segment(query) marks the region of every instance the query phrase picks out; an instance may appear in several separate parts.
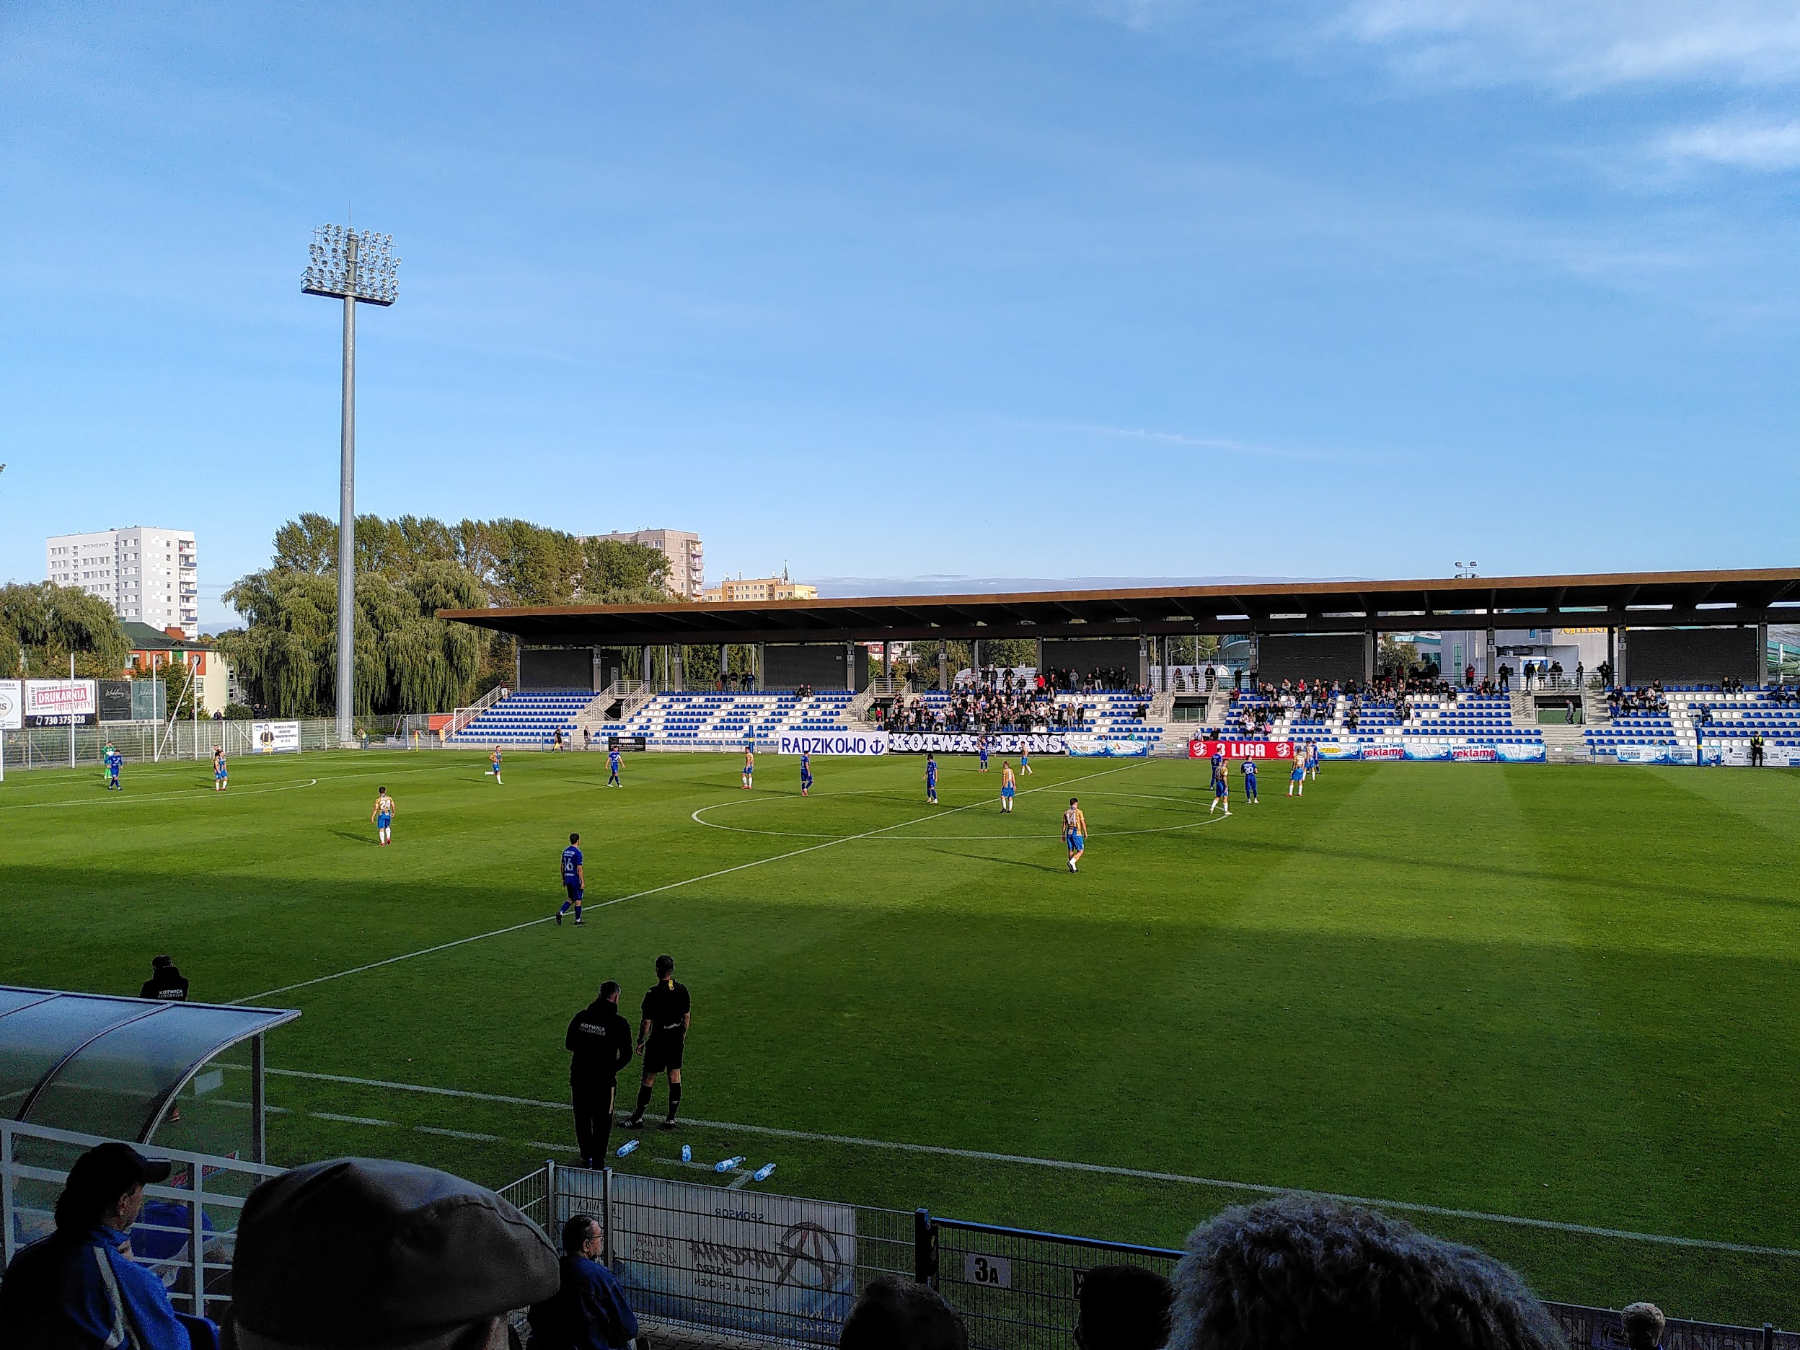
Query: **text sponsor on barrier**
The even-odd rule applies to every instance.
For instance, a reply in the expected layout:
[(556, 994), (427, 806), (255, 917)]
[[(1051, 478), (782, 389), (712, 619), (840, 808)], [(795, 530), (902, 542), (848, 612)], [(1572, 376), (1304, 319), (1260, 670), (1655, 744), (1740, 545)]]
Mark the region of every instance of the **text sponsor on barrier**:
[(252, 745), (257, 753), (278, 753), (287, 752), (296, 753), (301, 750), (301, 725), (296, 722), (253, 722), (252, 727)]
[(97, 721), (97, 682), (92, 680), (25, 680), (23, 696), (24, 724), (30, 727), (77, 726), (94, 725)]
[(23, 682), (16, 679), (11, 680), (0, 680), (0, 730), (17, 730), (23, 727)]
[(607, 739), (607, 750), (617, 750), (623, 752), (646, 752), (648, 748), (648, 741), (646, 736), (639, 734), (628, 735), (610, 734)]
[(1066, 753), (1072, 757), (1127, 758), (1148, 757), (1151, 747), (1150, 742), (1139, 740), (1103, 740), (1095, 736), (1072, 735), (1064, 737)]
[(1221, 753), (1228, 759), (1291, 759), (1294, 754), (1294, 743), (1289, 741), (1243, 740), (1203, 740), (1195, 737), (1189, 741), (1188, 757), (1196, 759), (1210, 759), (1213, 754)]
[(848, 1314), (855, 1296), (856, 1216), (852, 1206), (692, 1185), (617, 1173), (612, 1182), (612, 1205), (629, 1220), (614, 1227), (614, 1269), (638, 1316), (728, 1327), (736, 1334), (829, 1344)]
[[(888, 733), (888, 753), (976, 754), (979, 750), (979, 737), (974, 734), (914, 733)], [(1063, 754), (1068, 752), (1067, 737), (1047, 734), (997, 734), (986, 737), (990, 755), (1015, 755), (1025, 751), (1031, 754)]]
[(876, 756), (888, 753), (890, 737), (887, 732), (780, 732), (776, 740), (777, 755), (862, 756)]

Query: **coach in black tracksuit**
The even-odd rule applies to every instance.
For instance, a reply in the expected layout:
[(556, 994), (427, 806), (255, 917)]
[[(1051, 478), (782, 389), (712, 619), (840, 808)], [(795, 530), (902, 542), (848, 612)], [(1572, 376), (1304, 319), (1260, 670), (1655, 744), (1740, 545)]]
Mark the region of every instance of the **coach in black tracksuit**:
[(565, 1047), (571, 1054), (570, 1078), (578, 1146), (584, 1167), (603, 1168), (612, 1129), (617, 1074), (633, 1057), (631, 1026), (617, 1009), (621, 986), (610, 979), (601, 985), (596, 1000), (573, 1017), (565, 1035)]

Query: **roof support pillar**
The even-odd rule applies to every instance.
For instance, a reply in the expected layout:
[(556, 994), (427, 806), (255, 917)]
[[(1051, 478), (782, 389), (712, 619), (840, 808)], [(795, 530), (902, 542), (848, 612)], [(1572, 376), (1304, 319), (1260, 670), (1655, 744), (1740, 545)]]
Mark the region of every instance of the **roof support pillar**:
[(1363, 632), (1363, 679), (1366, 684), (1375, 680), (1378, 637), (1376, 630), (1372, 627)]
[(753, 676), (756, 688), (767, 690), (766, 665), (766, 643), (756, 643), (753, 648)]
[(1759, 686), (1771, 683), (1769, 676), (1768, 647), (1768, 624), (1762, 623), (1756, 626), (1756, 682)]
[(892, 691), (891, 680), (892, 676), (891, 653), (891, 642), (885, 638), (882, 642), (882, 677), (890, 682), (888, 687), (890, 694)]
[(1149, 669), (1150, 665), (1149, 638), (1140, 632), (1138, 643), (1138, 684), (1146, 686), (1149, 682)]
[(1628, 630), (1621, 625), (1611, 631), (1613, 648), (1615, 653), (1613, 683), (1620, 688), (1627, 685), (1628, 649)]
[(937, 655), (937, 687), (940, 692), (948, 691), (947, 648), (947, 642), (943, 639), (939, 639)]
[(1496, 632), (1491, 622), (1486, 629), (1485, 642), (1485, 658), (1484, 677), (1490, 679), (1497, 680), (1497, 655)]
[(683, 647), (679, 644), (674, 644), (669, 648), (671, 673), (671, 689), (678, 691), (684, 689)]
[(856, 648), (855, 644), (846, 642), (844, 646), (845, 680), (844, 688), (851, 691), (855, 691), (855, 656)]

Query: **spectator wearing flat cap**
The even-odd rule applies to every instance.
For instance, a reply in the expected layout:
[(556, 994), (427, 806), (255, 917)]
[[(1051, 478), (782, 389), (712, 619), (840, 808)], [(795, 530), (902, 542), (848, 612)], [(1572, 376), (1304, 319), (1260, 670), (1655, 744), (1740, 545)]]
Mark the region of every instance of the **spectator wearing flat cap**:
[(591, 1214), (579, 1213), (567, 1220), (562, 1232), (561, 1284), (554, 1296), (531, 1307), (529, 1317), (532, 1333), (531, 1350), (624, 1350), (638, 1337), (638, 1324), (621, 1285), (602, 1262), (603, 1234), (600, 1223)]
[[(201, 1328), (201, 1319), (184, 1319), (175, 1312), (161, 1279), (131, 1256), (128, 1234), (144, 1205), (144, 1185), (168, 1180), (172, 1167), (167, 1161), (152, 1161), (125, 1143), (108, 1142), (85, 1152), (73, 1164), (55, 1207), (55, 1232), (19, 1251), (0, 1282), (0, 1343), (12, 1350), (92, 1350), (129, 1345), (135, 1350), (190, 1350), (190, 1325)], [(210, 1325), (202, 1335), (211, 1343)]]
[(225, 1330), (225, 1345), (247, 1350), (501, 1350), (510, 1343), (508, 1313), (551, 1297), (560, 1285), (557, 1254), (540, 1229), (508, 1202), (492, 1192), (442, 1171), (396, 1161), (347, 1158), (308, 1164), (263, 1182), (247, 1197), (240, 1221), (233, 1264), (233, 1308)]

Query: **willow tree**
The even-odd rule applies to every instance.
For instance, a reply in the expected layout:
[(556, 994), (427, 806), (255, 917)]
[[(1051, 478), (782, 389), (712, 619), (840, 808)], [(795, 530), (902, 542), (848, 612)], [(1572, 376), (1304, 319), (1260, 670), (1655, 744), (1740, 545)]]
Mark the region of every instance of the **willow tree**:
[(68, 677), (71, 654), (75, 660), (75, 672), (81, 678), (115, 678), (123, 675), (132, 647), (110, 604), (79, 589), (43, 582), (0, 586), (0, 677)]

